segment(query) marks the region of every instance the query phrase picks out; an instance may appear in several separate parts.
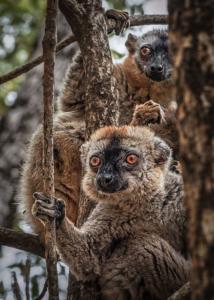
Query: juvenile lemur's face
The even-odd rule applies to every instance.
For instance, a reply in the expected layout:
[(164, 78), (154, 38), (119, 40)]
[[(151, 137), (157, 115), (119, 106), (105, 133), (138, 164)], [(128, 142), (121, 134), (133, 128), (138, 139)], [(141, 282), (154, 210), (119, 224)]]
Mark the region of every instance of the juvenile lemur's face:
[(156, 137), (150, 129), (138, 127), (125, 126), (123, 127), (106, 127), (97, 131), (91, 138), (89, 142), (83, 145), (82, 156), (83, 163), (85, 166), (85, 175), (83, 181), (83, 188), (85, 192), (91, 199), (105, 201), (110, 201), (116, 203), (122, 199), (131, 197), (136, 192), (147, 193), (162, 189), (164, 184), (164, 176), (170, 155), (170, 149), (163, 141)]
[(171, 75), (172, 69), (168, 46), (168, 35), (167, 31), (163, 30), (154, 30), (145, 34), (141, 37), (137, 37), (131, 34), (129, 34), (126, 44), (130, 54), (134, 55), (136, 63), (138, 67), (146, 76), (155, 81), (161, 81), (169, 79)]

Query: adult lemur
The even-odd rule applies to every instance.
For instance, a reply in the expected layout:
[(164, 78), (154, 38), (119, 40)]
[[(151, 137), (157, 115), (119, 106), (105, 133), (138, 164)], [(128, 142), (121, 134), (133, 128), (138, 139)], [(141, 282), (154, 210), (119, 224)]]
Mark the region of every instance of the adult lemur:
[[(154, 30), (140, 37), (129, 35), (126, 45), (129, 51), (129, 55), (125, 60), (123, 64), (115, 65), (115, 69), (114, 73), (118, 83), (120, 107), (120, 124), (129, 123), (136, 104), (143, 103), (151, 97), (167, 106), (171, 102), (172, 98), (171, 93), (173, 84), (170, 78), (171, 72), (171, 66), (168, 51), (168, 36), (166, 31), (160, 31)], [(84, 140), (84, 105), (83, 101), (84, 81), (84, 71), (81, 57), (79, 54), (76, 59), (72, 64), (68, 73), (63, 93), (59, 99), (59, 110), (55, 117), (54, 128), (54, 149), (55, 171), (55, 191), (56, 197), (64, 200), (66, 204), (66, 215), (72, 222), (76, 222), (80, 185), (81, 166), (79, 149)], [(44, 229), (40, 222), (34, 218), (31, 211), (34, 200), (32, 196), (35, 191), (43, 191), (42, 170), (42, 128), (39, 128), (33, 136), (29, 149), (28, 156), (25, 163), (21, 182), (20, 197), (22, 201), (25, 214), (34, 231), (41, 236)], [(174, 133), (169, 110), (166, 109), (164, 120), (160, 125), (151, 125), (157, 133), (169, 142), (172, 147), (176, 145), (177, 139)], [(138, 106), (136, 112), (147, 117), (146, 123), (150, 123), (160, 121), (163, 114), (160, 114), (160, 106), (154, 105), (147, 105), (146, 103)], [(132, 125), (141, 125), (136, 122), (136, 117)], [(149, 113), (152, 117), (147, 118)], [(154, 116), (154, 111), (158, 113)]]
[(152, 130), (147, 127), (140, 127), (125, 126), (121, 127), (106, 127), (97, 131), (82, 148), (82, 160), (85, 171), (83, 182), (83, 190), (90, 199), (97, 202), (97, 206), (82, 227), (78, 228), (65, 217), (64, 202), (56, 199), (56, 205), (52, 205), (47, 197), (40, 193), (33, 194), (36, 200), (33, 206), (33, 215), (44, 223), (50, 218), (55, 217), (57, 222), (56, 237), (56, 243), (59, 253), (77, 279), (83, 281), (98, 280), (100, 288), (101, 299), (119, 299), (123, 300), (134, 299), (166, 299), (189, 279), (189, 264), (180, 253), (181, 251), (185, 217), (182, 198), (182, 177), (170, 171), (171, 150), (163, 140), (156, 136)]
[[(171, 78), (172, 69), (168, 46), (168, 34), (166, 30), (153, 30), (140, 37), (130, 34), (126, 42), (126, 46), (129, 53), (122, 64), (118, 64), (114, 65), (114, 75), (117, 81), (117, 85), (119, 92), (119, 101), (120, 125), (127, 124), (131, 121), (132, 115), (136, 104), (141, 104), (148, 100), (152, 99), (166, 107), (172, 102), (173, 97), (172, 93), (174, 83)], [(79, 52), (68, 70), (63, 92), (58, 102), (59, 111), (66, 112), (63, 117), (67, 116), (69, 121), (75, 119), (80, 120), (84, 120), (84, 72), (82, 56)]]

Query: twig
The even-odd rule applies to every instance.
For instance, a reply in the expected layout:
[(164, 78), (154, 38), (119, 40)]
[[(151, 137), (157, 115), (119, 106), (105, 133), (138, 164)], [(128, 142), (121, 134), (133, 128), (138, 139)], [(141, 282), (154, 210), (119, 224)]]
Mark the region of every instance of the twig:
[[(26, 73), (35, 67), (40, 64), (44, 61), (44, 57), (45, 56), (41, 55), (39, 56), (28, 63), (19, 67), (16, 68), (8, 73), (1, 76), (0, 79), (0, 84), (2, 84), (6, 82), (16, 78), (21, 75)], [(75, 35), (70, 35), (64, 39), (57, 44), (56, 48), (56, 52), (57, 54), (66, 47), (76, 41), (76, 38), (73, 36)]]
[(29, 258), (27, 258), (26, 263), (22, 266), (21, 270), (22, 269), (23, 276), (25, 281), (25, 290), (26, 300), (30, 300), (30, 276), (31, 262)]
[(35, 255), (37, 255), (43, 257), (45, 256), (44, 246), (36, 235), (30, 234), (25, 233), (6, 228), (0, 227), (0, 244), (3, 245), (14, 248), (29, 252)]
[[(21, 75), (26, 73), (44, 61), (44, 57), (45, 56), (41, 55), (28, 63), (19, 67), (18, 67), (4, 75), (0, 76), (0, 84), (2, 84), (6, 82), (16, 78)], [(168, 22), (168, 16), (164, 15), (136, 15), (130, 17), (130, 27), (146, 25), (153, 24), (167, 24)], [(56, 48), (56, 52), (57, 54), (63, 49), (76, 41), (76, 37), (72, 35), (70, 35), (57, 44)], [(111, 19), (109, 20), (108, 21), (108, 30), (110, 31), (114, 29), (115, 27), (115, 20)]]
[(188, 282), (184, 285), (177, 291), (166, 300), (189, 300), (190, 298), (191, 291), (191, 287), (190, 282)]
[[(130, 20), (129, 18), (130, 23), (130, 27), (140, 26), (144, 25), (157, 24), (168, 24), (168, 16), (166, 15), (133, 15), (135, 16), (130, 16)], [(113, 19), (108, 19), (108, 31), (113, 31), (116, 25), (116, 21)]]
[[(54, 201), (53, 197), (54, 195), (54, 171), (53, 148), (53, 132), (54, 94), (54, 67), (55, 61), (56, 39), (56, 30), (57, 0), (47, 0), (47, 5), (45, 23), (45, 33), (43, 41), (44, 70), (43, 81), (43, 102), (44, 106), (43, 125), (43, 132), (44, 136), (43, 143), (43, 170), (44, 190), (47, 195), (51, 197), (52, 201)], [(45, 228), (45, 241), (46, 247), (45, 251), (48, 282), (49, 300), (59, 300), (58, 293), (57, 259), (55, 238), (56, 240), (55, 223), (55, 219), (46, 223)]]
[(14, 296), (14, 297), (16, 300), (20, 300), (22, 299), (21, 294), (20, 288), (17, 280), (16, 273), (14, 272), (12, 272), (12, 283), (11, 285)]
[(42, 300), (46, 293), (48, 288), (48, 279), (46, 279), (42, 290), (40, 294), (37, 298), (34, 299), (36, 300)]
[[(118, 124), (118, 95), (116, 87), (116, 82), (113, 77), (113, 67), (110, 49), (109, 47), (105, 20), (100, 0), (93, 1), (91, 0), (79, 1), (75, 3), (69, 0), (59, 0), (59, 7), (77, 38), (82, 54), (85, 73), (84, 92), (86, 131), (86, 139), (98, 128), (110, 124), (114, 125)], [(72, 276), (70, 274), (67, 299), (98, 299), (98, 289), (96, 280), (85, 282), (84, 283), (75, 281), (70, 282)], [(81, 225), (91, 207), (91, 203), (87, 197), (82, 193), (79, 204), (78, 225)]]
[[(5, 294), (5, 290), (4, 286), (3, 281), (0, 281), (0, 297), (3, 296)], [(0, 299), (1, 299), (2, 298), (0, 298)]]

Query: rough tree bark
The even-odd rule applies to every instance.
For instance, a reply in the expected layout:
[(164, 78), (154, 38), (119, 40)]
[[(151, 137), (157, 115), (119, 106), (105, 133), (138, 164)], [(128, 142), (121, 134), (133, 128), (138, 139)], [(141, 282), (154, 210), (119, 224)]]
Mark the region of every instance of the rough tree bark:
[[(0, 116), (0, 213), (0, 225), (7, 227), (12, 227), (15, 217), (16, 208), (19, 201), (16, 197), (20, 173), (21, 166), (25, 156), (26, 150), (26, 145), (30, 137), (41, 121), (42, 95), (42, 78), (43, 68), (41, 64), (28, 73), (28, 75), (20, 88), (16, 102), (8, 111), (5, 115)], [(68, 47), (62, 51), (57, 57), (55, 76), (55, 95), (58, 95), (60, 89), (62, 84), (62, 74), (64, 74), (74, 53), (77, 45), (73, 43), (72, 47)], [(61, 13), (58, 17), (58, 40), (61, 40), (67, 34), (71, 32), (70, 28), (64, 19)], [(37, 42), (33, 57), (37, 57), (41, 52), (41, 42), (44, 31), (42, 29)]]
[(5, 227), (0, 227), (0, 241), (1, 245), (4, 245), (32, 253), (32, 254), (37, 255), (43, 257), (45, 256), (45, 251), (43, 243), (42, 243), (37, 235), (31, 234), (26, 233), (11, 229), (3, 228)]
[(85, 94), (86, 112), (86, 139), (98, 128), (106, 125), (117, 124), (118, 118), (118, 97), (116, 87), (116, 82), (112, 75), (113, 73), (113, 67), (107, 34), (107, 27), (101, 3), (99, 0), (94, 1), (90, 0), (84, 1), (59, 0), (59, 6), (71, 27), (74, 34), (77, 38), (81, 51), (83, 54), (83, 60), (86, 76), (86, 80), (85, 84), (86, 90)]
[(214, 1), (204, 0), (205, 1), (183, 0), (178, 1), (169, 1), (169, 10), (170, 34), (171, 46), (174, 58), (174, 63), (176, 70), (176, 93), (179, 100), (178, 117), (179, 124), (181, 156), (184, 166), (184, 178), (186, 194), (186, 201), (189, 215), (188, 238), (193, 263), (192, 278), (192, 299), (197, 300), (213, 299), (214, 291), (214, 267), (213, 263), (214, 243), (214, 203), (213, 199), (214, 191), (214, 168), (213, 164), (214, 152), (213, 126), (214, 122), (214, 24), (213, 12)]
[[(83, 62), (86, 74), (85, 93), (86, 139), (98, 128), (107, 125), (117, 125), (119, 112), (118, 101), (118, 95), (116, 87), (116, 82), (113, 76), (113, 67), (107, 34), (107, 27), (100, 0), (75, 1), (65, 0), (59, 0), (59, 7), (66, 18), (78, 40), (79, 45), (83, 56)], [(74, 280), (74, 278), (70, 278), (68, 294), (68, 298), (77, 299), (97, 299), (98, 297), (96, 282), (92, 282), (82, 285)], [(80, 225), (85, 219), (91, 209), (92, 205), (88, 199), (82, 195), (79, 205), (78, 225)]]
[[(108, 125), (114, 125), (118, 124), (119, 109), (118, 104), (118, 95), (116, 87), (116, 82), (113, 76), (113, 67), (110, 49), (109, 47), (107, 33), (107, 27), (101, 3), (99, 0), (93, 1), (89, 0), (80, 2), (67, 0), (59, 0), (59, 6), (66, 19), (70, 25), (74, 34), (77, 38), (83, 56), (83, 60), (86, 76), (85, 87), (85, 93), (86, 139), (98, 128)], [(80, 198), (79, 208), (78, 225), (82, 224), (93, 206), (84, 196)]]

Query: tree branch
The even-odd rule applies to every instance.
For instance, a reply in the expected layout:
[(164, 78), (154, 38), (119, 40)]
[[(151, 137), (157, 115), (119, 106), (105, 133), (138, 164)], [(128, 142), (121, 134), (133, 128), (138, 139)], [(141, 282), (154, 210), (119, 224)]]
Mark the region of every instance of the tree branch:
[[(168, 24), (168, 16), (166, 15), (133, 15), (135, 16), (130, 16), (130, 20), (129, 18), (130, 23), (130, 27), (141, 26), (143, 25)], [(111, 31), (115, 29), (116, 25), (116, 21), (113, 19), (108, 19), (107, 24), (108, 22), (108, 31)]]
[[(46, 195), (50, 196), (52, 201), (55, 201), (53, 197), (54, 195), (54, 170), (53, 147), (53, 124), (54, 102), (54, 69), (55, 61), (56, 39), (56, 27), (57, 5), (57, 0), (47, 0), (47, 5), (45, 23), (45, 33), (43, 41), (44, 70), (43, 81), (43, 102), (44, 106), (43, 129), (43, 174), (44, 190)], [(56, 237), (55, 226), (55, 220), (53, 219), (45, 224), (45, 251), (48, 280), (49, 299), (54, 300), (59, 300), (57, 268), (57, 260), (56, 245), (55, 241)]]
[(21, 293), (21, 291), (17, 280), (16, 273), (14, 272), (12, 272), (12, 283), (11, 285), (14, 296), (15, 299), (18, 300), (22, 300)]
[[(26, 73), (43, 62), (44, 60), (44, 55), (41, 55), (39, 56), (28, 63), (19, 67), (16, 68), (8, 73), (1, 76), (0, 79), (0, 84), (2, 84), (6, 82), (16, 78), (21, 75)], [(66, 47), (76, 41), (76, 38), (72, 35), (70, 35), (64, 39), (57, 44), (56, 48), (56, 52), (57, 54)]]
[(35, 300), (40, 300), (44, 299), (44, 297), (48, 289), (48, 280), (46, 279), (42, 290), (40, 294)]
[[(29, 62), (19, 67), (18, 67), (4, 75), (0, 76), (0, 84), (6, 83), (7, 82), (18, 77), (19, 76), (28, 72), (32, 69), (40, 64), (44, 61), (44, 59), (43, 55), (41, 55)], [(164, 15), (136, 15), (130, 17), (130, 27), (147, 25), (154, 24), (167, 24), (168, 22), (168, 16)], [(66, 47), (71, 44), (78, 40), (76, 38), (74, 35), (70, 35), (64, 39), (57, 44), (56, 48), (56, 52), (57, 54)], [(108, 22), (108, 30), (111, 31), (115, 28), (116, 23), (114, 19), (109, 19)]]
[(190, 282), (188, 282), (184, 285), (177, 291), (166, 300), (188, 300), (190, 299), (191, 289)]
[[(106, 21), (101, 4), (101, 1), (97, 0), (93, 1), (89, 0), (82, 1), (74, 4), (68, 0), (59, 0), (59, 6), (66, 19), (70, 25), (72, 30), (77, 38), (83, 58), (83, 63), (86, 76), (85, 79), (85, 92), (84, 96), (86, 129), (86, 139), (98, 128), (107, 125), (117, 124), (118, 122), (119, 109), (118, 104), (118, 96), (115, 79), (113, 75), (113, 67), (110, 49), (108, 42)], [(81, 282), (69, 281), (69, 289), (72, 295), (68, 295), (68, 298), (77, 299), (96, 299), (98, 294), (97, 289), (96, 282), (91, 282), (81, 285)], [(87, 214), (91, 208), (91, 202), (83, 195), (82, 195), (79, 202), (78, 225), (82, 224), (87, 216)]]
[(27, 258), (26, 262), (22, 267), (22, 271), (25, 282), (25, 292), (26, 300), (30, 300), (30, 274), (31, 266), (31, 262), (29, 258)]
[(39, 238), (35, 235), (17, 231), (10, 229), (0, 227), (0, 244), (3, 245), (14, 248), (29, 252), (35, 255), (37, 255), (43, 257), (45, 256), (45, 251), (44, 246), (41, 242)]

